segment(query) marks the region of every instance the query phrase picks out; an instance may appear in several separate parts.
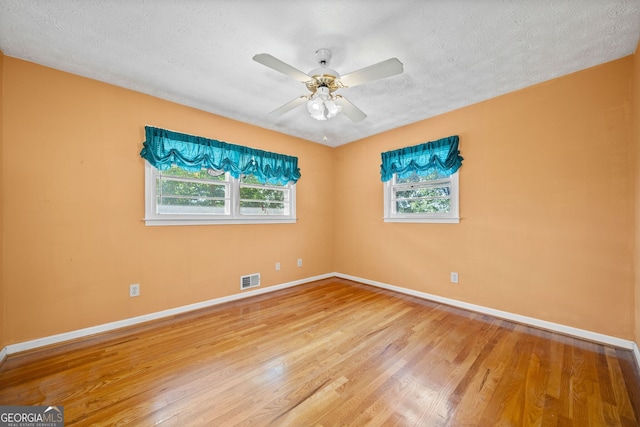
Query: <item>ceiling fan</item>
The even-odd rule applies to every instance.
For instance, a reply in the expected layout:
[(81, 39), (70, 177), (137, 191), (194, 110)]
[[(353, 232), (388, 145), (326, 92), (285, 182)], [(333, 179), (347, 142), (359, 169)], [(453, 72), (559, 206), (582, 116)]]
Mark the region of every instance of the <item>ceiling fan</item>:
[(395, 57), (342, 76), (336, 71), (328, 67), (332, 55), (329, 49), (323, 48), (317, 50), (315, 54), (318, 61), (319, 67), (306, 74), (269, 54), (263, 53), (254, 55), (253, 60), (275, 70), (304, 83), (311, 94), (303, 95), (292, 100), (268, 114), (275, 116), (280, 116), (306, 102), (308, 111), (312, 117), (318, 120), (326, 120), (335, 116), (340, 112), (356, 123), (368, 117), (365, 113), (341, 95), (335, 93), (338, 89), (351, 87), (403, 73), (403, 64)]

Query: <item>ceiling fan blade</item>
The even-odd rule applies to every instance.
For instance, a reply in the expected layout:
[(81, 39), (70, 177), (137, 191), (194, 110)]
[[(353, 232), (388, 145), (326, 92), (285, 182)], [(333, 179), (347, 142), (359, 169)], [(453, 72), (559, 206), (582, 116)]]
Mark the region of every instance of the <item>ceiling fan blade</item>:
[(348, 100), (342, 96), (337, 95), (335, 99), (335, 103), (342, 107), (342, 113), (347, 117), (354, 122), (358, 122), (363, 120), (368, 116), (364, 112), (357, 107)]
[(261, 53), (254, 55), (253, 60), (275, 70), (304, 83), (311, 79), (308, 75), (297, 69), (276, 58), (269, 54)]
[(365, 83), (377, 80), (399, 74), (403, 72), (403, 64), (396, 58), (391, 58), (387, 60), (350, 73), (343, 76), (339, 79), (344, 86), (351, 87)]
[(301, 96), (294, 99), (285, 104), (269, 113), (269, 115), (274, 116), (280, 116), (295, 108), (308, 100), (306, 96)]

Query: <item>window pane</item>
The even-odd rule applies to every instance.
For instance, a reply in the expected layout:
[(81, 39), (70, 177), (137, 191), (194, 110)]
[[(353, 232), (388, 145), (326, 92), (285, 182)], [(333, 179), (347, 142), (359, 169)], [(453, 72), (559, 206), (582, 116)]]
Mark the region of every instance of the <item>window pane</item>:
[(416, 187), (418, 188), (413, 188), (396, 191), (396, 198), (417, 198), (426, 197), (430, 198), (441, 197), (448, 197), (450, 194), (450, 187)]
[(438, 179), (444, 179), (449, 177), (450, 175), (446, 174), (442, 174), (442, 173), (436, 170), (425, 176), (420, 176), (415, 173), (405, 178), (401, 178), (396, 176), (396, 183), (404, 183), (419, 182), (423, 182)]
[(446, 198), (441, 199), (430, 199), (408, 200), (396, 200), (396, 212), (405, 214), (428, 213), (447, 213), (451, 211), (450, 199)]
[(240, 198), (243, 199), (253, 200), (270, 201), (284, 201), (284, 191), (275, 189), (248, 187), (240, 187)]
[(202, 170), (198, 172), (189, 172), (174, 166), (168, 170), (159, 172), (156, 181), (156, 212), (160, 214), (185, 214), (208, 215), (223, 215), (228, 214), (228, 189), (227, 178), (224, 172)]
[(240, 201), (240, 213), (244, 215), (285, 215), (285, 203), (275, 202), (244, 201)]
[(198, 172), (189, 172), (178, 167), (174, 165), (169, 169), (163, 171), (159, 171), (158, 174), (160, 176), (164, 176), (179, 177), (197, 179), (201, 180), (216, 181), (226, 181), (226, 176), (223, 171), (218, 171), (210, 169), (209, 170), (203, 169)]
[(157, 213), (164, 214), (225, 214), (225, 200), (198, 199), (169, 197), (163, 197), (159, 196), (157, 199)]
[(159, 183), (157, 193), (164, 196), (168, 195), (198, 197), (217, 197), (224, 198), (226, 194), (226, 186), (206, 183), (202, 183), (187, 181), (178, 181), (163, 179)]
[(203, 207), (212, 206), (224, 206), (225, 200), (207, 199), (199, 199), (179, 197), (165, 196), (158, 196), (157, 203), (161, 205), (169, 205), (192, 206), (199, 206)]
[(286, 184), (271, 184), (273, 183), (265, 184), (261, 183), (254, 175), (242, 175), (240, 180), (242, 184), (267, 185), (273, 187), (285, 187), (288, 185)]

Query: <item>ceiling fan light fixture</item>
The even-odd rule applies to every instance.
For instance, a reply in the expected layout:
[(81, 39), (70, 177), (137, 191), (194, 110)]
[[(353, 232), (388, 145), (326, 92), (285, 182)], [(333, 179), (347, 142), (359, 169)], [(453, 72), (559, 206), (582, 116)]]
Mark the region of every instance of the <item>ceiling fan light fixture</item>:
[(340, 111), (341, 113), (342, 107), (340, 106), (335, 104), (334, 100), (329, 100), (325, 102), (326, 114), (327, 112), (326, 117), (329, 118), (335, 117)]
[(318, 97), (313, 97), (307, 102), (307, 106), (309, 113), (313, 116), (318, 114), (322, 114), (322, 113), (324, 109), (324, 104), (322, 98)]
[(309, 100), (307, 104), (308, 111), (312, 118), (319, 120), (326, 120), (327, 118), (325, 115), (325, 107), (322, 99), (318, 97), (314, 99)]
[(326, 120), (335, 117), (342, 109), (342, 107), (336, 104), (333, 96), (331, 96), (329, 88), (325, 87), (319, 87), (315, 93), (311, 97), (307, 103), (307, 109), (313, 119), (320, 120)]

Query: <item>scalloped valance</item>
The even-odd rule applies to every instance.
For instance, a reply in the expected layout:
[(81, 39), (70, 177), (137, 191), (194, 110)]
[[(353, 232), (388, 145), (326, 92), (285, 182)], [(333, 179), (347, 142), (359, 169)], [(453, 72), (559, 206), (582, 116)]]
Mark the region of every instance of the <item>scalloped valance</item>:
[(153, 127), (145, 126), (146, 138), (140, 155), (156, 168), (164, 171), (174, 165), (194, 173), (202, 168), (220, 170), (230, 173), (234, 178), (239, 178), (243, 175), (254, 175), (261, 183), (284, 184), (291, 182), (295, 183), (301, 176), (298, 166), (298, 158), (294, 157), (214, 140)]
[(389, 180), (393, 177), (394, 173), (400, 178), (405, 178), (415, 173), (422, 176), (428, 175), (435, 170), (448, 175), (455, 173), (461, 167), (463, 158), (460, 156), (458, 147), (459, 141), (459, 137), (455, 135), (446, 138), (409, 147), (381, 153), (382, 162), (381, 167), (381, 180), (384, 182)]

